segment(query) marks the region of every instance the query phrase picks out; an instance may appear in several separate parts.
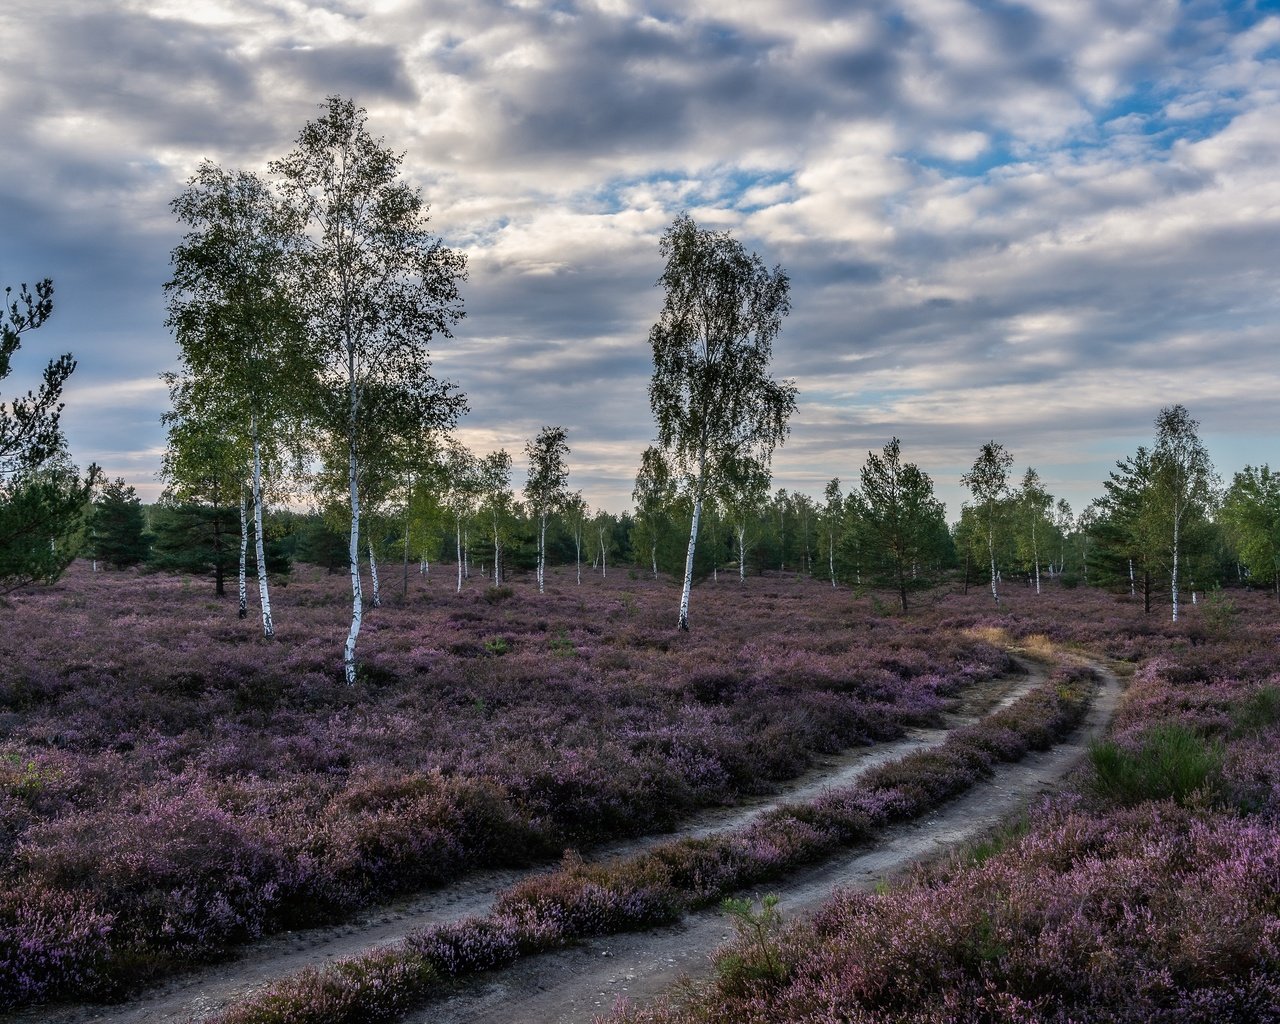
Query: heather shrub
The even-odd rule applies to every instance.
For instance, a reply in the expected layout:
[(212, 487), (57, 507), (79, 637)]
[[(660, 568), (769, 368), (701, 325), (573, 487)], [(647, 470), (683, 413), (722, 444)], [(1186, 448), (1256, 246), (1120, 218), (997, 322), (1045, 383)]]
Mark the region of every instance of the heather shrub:
[(258, 935), (276, 908), (283, 885), (289, 885), (290, 871), (280, 854), (242, 823), (211, 802), (196, 788), (184, 793), (152, 792), (136, 814), (104, 811), (58, 819), (32, 828), (16, 849), (16, 860), (26, 877), (24, 885), (83, 894), (113, 907), (113, 942), (161, 943), (181, 957)]
[(504, 966), (514, 961), (520, 954), (520, 935), (512, 918), (470, 917), (413, 933), (405, 940), (405, 947), (411, 955), (419, 956), (432, 966), (440, 975), (448, 977), (480, 972)]
[(611, 871), (605, 866), (587, 865), (570, 857), (560, 872), (535, 877), (505, 890), (494, 902), (492, 915), (499, 919), (507, 918), (518, 921), (554, 922), (557, 937), (564, 939), (607, 934), (641, 926), (664, 923), (677, 919), (682, 909), (679, 898), (668, 886), (638, 883), (624, 873)]
[[(1271, 1021), (1280, 991), (1280, 888), (1280, 833), (1236, 818), (1151, 804), (1097, 819), (1067, 805), (1037, 814), (1026, 838), (974, 865), (951, 864), (879, 893), (840, 892), (811, 923), (789, 928), (771, 942), (780, 971), (743, 978), (731, 971), (683, 1008), (620, 1012), (610, 1021), (704, 1021), (782, 1024), (786, 1022), (958, 1021), (1095, 1022)], [(756, 957), (757, 939), (748, 933), (719, 958), (728, 962)]]
[(436, 981), (436, 972), (425, 960), (405, 956), (397, 949), (383, 949), (332, 964), (323, 970), (307, 969), (275, 987), (266, 995), (228, 1011), (220, 1019), (223, 1024), (372, 1024), (400, 1019), (420, 998), (420, 993)]
[(1090, 745), (1090, 759), (1094, 776), (1093, 785), (1096, 792), (1107, 799), (1123, 805), (1131, 805), (1140, 801), (1170, 799), (1185, 805), (1196, 793), (1208, 798), (1219, 785), (1224, 755), (1222, 742), (1198, 735), (1177, 722), (1155, 725), (1142, 735), (1140, 746), (1134, 751), (1114, 741), (1099, 741)]
[(0, 889), (0, 1010), (52, 997), (67, 991), (96, 991), (105, 979), (111, 951), (109, 940), (113, 918), (94, 909), (90, 897), (70, 892), (27, 887), (21, 890)]

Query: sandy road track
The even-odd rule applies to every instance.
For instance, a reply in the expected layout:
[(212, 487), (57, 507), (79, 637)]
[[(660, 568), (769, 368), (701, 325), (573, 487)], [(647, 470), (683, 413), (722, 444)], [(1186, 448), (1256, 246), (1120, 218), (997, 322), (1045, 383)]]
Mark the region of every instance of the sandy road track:
[[(76, 1024), (93, 1021), (134, 1024), (199, 1020), (300, 969), (397, 942), (418, 928), (487, 912), (499, 891), (545, 868), (479, 871), (449, 886), (365, 910), (346, 924), (279, 934), (241, 948), (227, 961), (182, 974), (124, 1004), (36, 1007), (2, 1018), (15, 1024)], [(482, 983), (492, 995), (460, 997), (424, 1010), (417, 1020), (589, 1020), (591, 1015), (612, 1005), (612, 993), (643, 994), (659, 991), (680, 973), (696, 974), (705, 964), (707, 954), (728, 935), (727, 924), (719, 914), (691, 915), (684, 924), (657, 932), (617, 937), (555, 955), (537, 957), (502, 972), (501, 979)], [(942, 742), (950, 731), (1015, 702), (1046, 678), (1043, 664), (1018, 658), (1020, 673), (977, 683), (962, 694), (941, 728), (911, 730), (904, 738), (825, 757), (803, 775), (779, 786), (775, 794), (697, 813), (672, 832), (618, 841), (592, 849), (591, 858), (629, 855), (673, 838), (707, 835), (741, 827), (781, 802), (810, 800), (825, 790), (847, 785), (869, 769)], [(530, 1010), (531, 1015), (491, 1016), (483, 1009), (502, 988), (534, 995), (566, 970), (584, 984), (563, 990), (563, 1009)], [(594, 964), (598, 959), (607, 969), (598, 978), (580, 969), (575, 975), (568, 965)], [(648, 958), (645, 945), (663, 935), (670, 946)], [(777, 885), (789, 910), (800, 908), (788, 886)], [(439, 1016), (460, 1013), (473, 1001), (479, 1016)], [(1001, 787), (1007, 768), (982, 790)], [(1089, 718), (1105, 697), (1105, 686)], [(640, 977), (653, 980), (636, 989)]]

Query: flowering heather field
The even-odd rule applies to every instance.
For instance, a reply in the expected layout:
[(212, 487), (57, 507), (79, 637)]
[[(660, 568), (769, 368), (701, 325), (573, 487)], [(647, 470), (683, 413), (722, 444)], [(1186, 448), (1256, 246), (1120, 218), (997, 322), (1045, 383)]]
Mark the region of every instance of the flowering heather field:
[(744, 919), (739, 942), (717, 953), (717, 975), (705, 990), (675, 1006), (620, 1008), (610, 1024), (771, 1024), (999, 1022), (1272, 1022), (1280, 1020), (1280, 615), (1261, 595), (1240, 594), (1189, 610), (1188, 621), (1172, 626), (1141, 615), (1127, 600), (1063, 591), (1042, 602), (1018, 600), (1014, 612), (983, 617), (987, 624), (1015, 635), (1039, 631), (1138, 663), (1110, 740), (1096, 746), (1075, 790), (1036, 807), (1024, 830), (917, 872), (907, 883), (880, 893), (839, 893), (815, 921), (783, 927), (763, 909)]
[(908, 619), (878, 615), (869, 602), (814, 582), (784, 577), (704, 585), (696, 595), (692, 634), (672, 629), (677, 591), (666, 582), (553, 576), (545, 596), (523, 581), (496, 593), (474, 579), (459, 596), (449, 580), (411, 578), (409, 595), (369, 614), (361, 641), (362, 677), (354, 688), (341, 682), (340, 645), (350, 608), (345, 579), (302, 570), (274, 595), (278, 637), (264, 641), (254, 620), (237, 621), (233, 601), (215, 601), (203, 585), (179, 577), (90, 572), (78, 564), (58, 586), (11, 597), (0, 649), (7, 670), (0, 684), (0, 841), (5, 847), (0, 905), (0, 1004), (119, 995), (169, 967), (208, 959), (265, 931), (339, 918), (373, 899), (446, 881), (473, 867), (556, 858), (565, 846), (668, 827), (694, 807), (727, 802), (803, 771), (814, 754), (899, 735), (906, 725), (930, 720), (964, 684), (1008, 670), (1007, 655), (950, 615), (948, 604)]

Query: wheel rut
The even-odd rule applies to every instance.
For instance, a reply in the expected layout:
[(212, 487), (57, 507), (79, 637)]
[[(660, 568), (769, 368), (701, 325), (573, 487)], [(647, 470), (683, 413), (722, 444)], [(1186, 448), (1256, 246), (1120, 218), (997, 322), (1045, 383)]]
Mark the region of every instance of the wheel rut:
[[(677, 925), (587, 940), (567, 950), (522, 961), (503, 971), (470, 980), (456, 994), (405, 1017), (406, 1024), (584, 1024), (613, 1008), (619, 999), (649, 1001), (667, 994), (683, 977), (697, 982), (711, 973), (710, 954), (734, 935), (729, 919), (716, 908), (689, 914)], [(1095, 663), (1101, 682), (1084, 721), (1069, 738), (1048, 751), (1032, 754), (1015, 764), (1000, 766), (989, 780), (923, 818), (891, 828), (876, 841), (765, 886), (762, 891), (777, 893), (784, 916), (795, 917), (815, 912), (837, 888), (869, 889), (911, 867), (985, 834), (1040, 795), (1054, 790), (1085, 757), (1089, 742), (1101, 736), (1114, 711), (1121, 691), (1115, 675)]]
[[(126, 1003), (35, 1007), (0, 1018), (13, 1024), (80, 1024), (87, 1021), (135, 1024), (201, 1020), (290, 973), (400, 941), (416, 929), (487, 912), (498, 892), (547, 867), (477, 871), (446, 887), (367, 909), (344, 924), (277, 934), (236, 950), (234, 959), (177, 975)], [(468, 994), (430, 1007), (411, 1020), (458, 1020), (495, 1021), (586, 1020), (613, 1004), (600, 1004), (599, 992), (633, 995), (654, 995), (681, 974), (699, 975), (709, 952), (730, 934), (720, 914), (694, 914), (672, 928), (594, 941), (558, 954), (535, 957), (466, 989)], [(744, 826), (779, 803), (813, 799), (825, 790), (848, 785), (868, 770), (917, 750), (940, 744), (950, 731), (1012, 704), (1046, 678), (1044, 664), (1016, 656), (1019, 673), (986, 680), (967, 689), (943, 718), (943, 727), (913, 729), (898, 740), (853, 749), (821, 759), (814, 767), (766, 796), (749, 798), (729, 807), (710, 808), (689, 817), (676, 830), (599, 845), (588, 852), (590, 860), (626, 856), (676, 838), (706, 836)], [(521, 999), (544, 991), (557, 1008), (520, 1010)], [(550, 995), (560, 976), (583, 979), (557, 997)], [(663, 951), (650, 955), (644, 951), (664, 936)], [(787, 894), (783, 903), (794, 912), (800, 906)], [(511, 1013), (497, 1010), (511, 999)], [(588, 966), (605, 968), (601, 974), (586, 970)], [(509, 990), (523, 995), (499, 996)]]

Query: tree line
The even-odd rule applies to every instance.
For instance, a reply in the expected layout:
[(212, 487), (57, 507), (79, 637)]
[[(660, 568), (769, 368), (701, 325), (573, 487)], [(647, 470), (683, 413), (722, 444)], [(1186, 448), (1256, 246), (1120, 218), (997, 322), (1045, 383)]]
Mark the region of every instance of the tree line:
[[(471, 453), (455, 434), (467, 402), (457, 386), (432, 376), (429, 348), (462, 321), (466, 260), (430, 232), (424, 198), (401, 178), (402, 158), (369, 133), (365, 111), (334, 95), (266, 174), (203, 163), (171, 204), (186, 233), (173, 251), (167, 320), (179, 347), (179, 370), (164, 375), (170, 398), (163, 498), (145, 535), (138, 500), (120, 480), (104, 484), (95, 466), (82, 476), (69, 461), (58, 425), (60, 388), (75, 367), (69, 354), (49, 364), (41, 389), (5, 407), (0, 421), (4, 578), (13, 585), (55, 577), (79, 550), (113, 564), (204, 565), (219, 592), (235, 566), (241, 617), (247, 616), (251, 563), (263, 633), (274, 634), (270, 571), (288, 555), (270, 536), (293, 537), (293, 554), (333, 562), (341, 534), (353, 612), (343, 647), (344, 673), (353, 681), (362, 616), (383, 599), (379, 568), (399, 555), (404, 585), (412, 562), (425, 574), (433, 558), (452, 561), (458, 590), (476, 570), (501, 587), (508, 567), (529, 562), (541, 592), (549, 564), (573, 557), (579, 581), (585, 560), (607, 574), (611, 556), (682, 580), (676, 627), (689, 628), (692, 582), (700, 575), (776, 568), (829, 577), (831, 584), (891, 586), (905, 611), (912, 592), (963, 566), (965, 587), (980, 566), (996, 603), (1010, 573), (1040, 591), (1043, 576), (1127, 587), (1136, 595), (1167, 586), (1176, 620), (1184, 593), (1228, 576), (1280, 588), (1280, 495), (1269, 467), (1246, 467), (1223, 492), (1191, 417), (1181, 405), (1160, 411), (1154, 444), (1117, 463), (1100, 496), (1078, 515), (1047, 492), (1034, 467), (1012, 482), (1013, 455), (994, 439), (983, 446), (962, 481), (972, 496), (951, 528), (928, 474), (904, 458), (898, 437), (871, 453), (847, 492), (832, 478), (820, 499), (770, 488), (772, 454), (785, 442), (798, 394), (795, 382), (771, 376), (772, 346), (791, 307), (789, 276), (724, 232), (707, 231), (680, 214), (661, 238), (663, 307), (650, 333), (655, 440), (640, 456), (631, 512), (618, 518), (594, 509), (568, 487), (570, 444), (564, 426), (546, 426), (526, 444), (523, 502), (512, 487), (513, 457), (507, 452)], [(0, 379), (23, 333), (39, 327), (52, 312), (51, 283), (6, 298)], [(307, 499), (317, 511), (281, 532), (282, 508)]]

